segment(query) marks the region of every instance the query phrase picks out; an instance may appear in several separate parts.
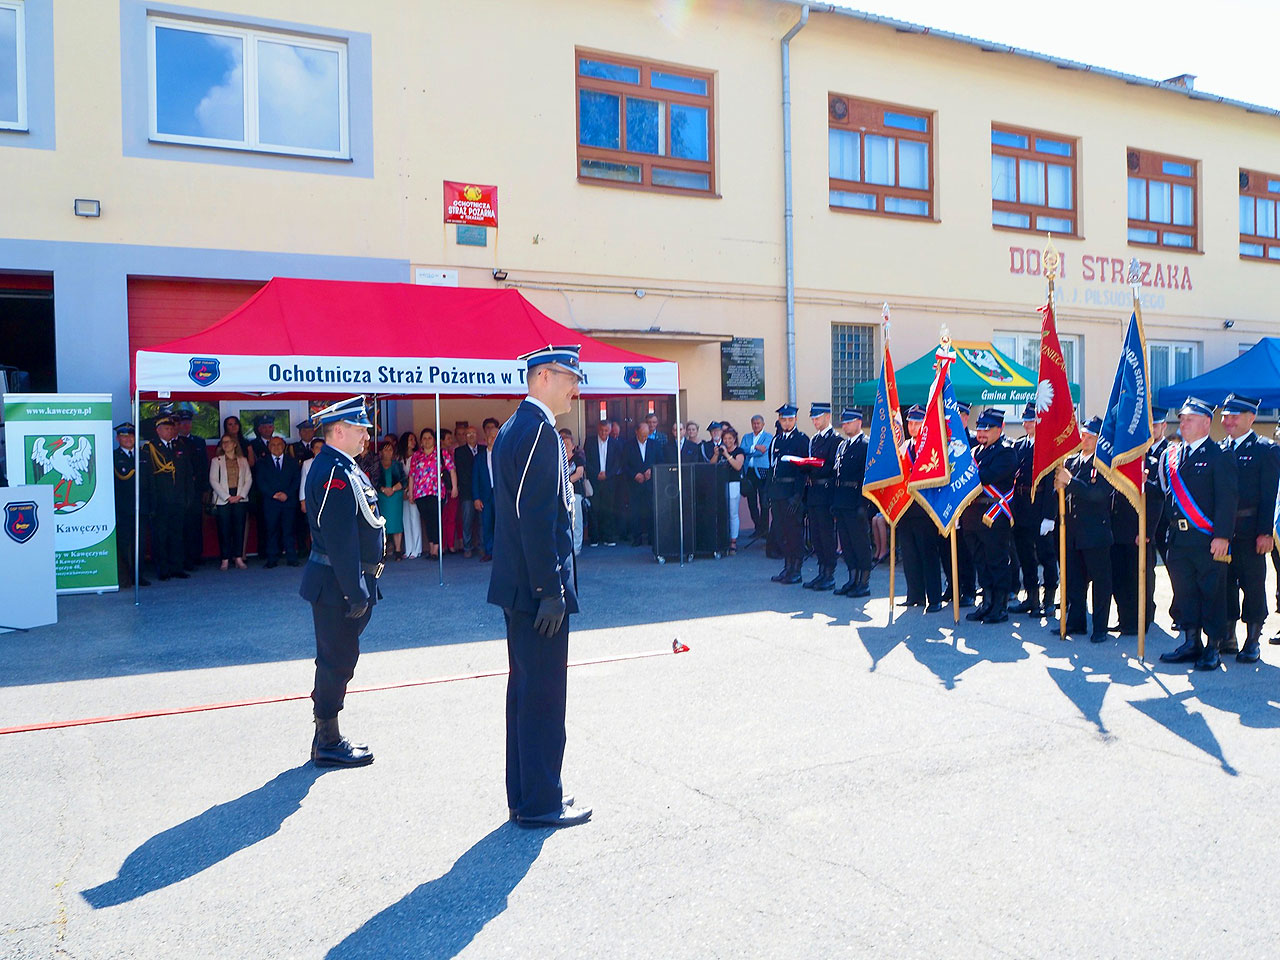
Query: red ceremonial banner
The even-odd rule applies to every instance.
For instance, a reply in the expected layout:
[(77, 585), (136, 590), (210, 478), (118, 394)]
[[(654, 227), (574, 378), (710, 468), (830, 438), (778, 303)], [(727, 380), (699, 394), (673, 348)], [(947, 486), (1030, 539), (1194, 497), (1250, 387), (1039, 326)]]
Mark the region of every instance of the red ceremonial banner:
[(947, 451), (949, 434), (943, 400), (943, 389), (949, 364), (954, 361), (954, 355), (940, 346), (935, 355), (937, 362), (937, 371), (925, 411), (925, 418), (917, 438), (917, 454), (909, 479), (910, 488), (942, 486), (950, 482), (950, 467)]
[(450, 223), (491, 227), (497, 227), (497, 186), (451, 181), (444, 181), (444, 223)]
[(1037, 430), (1033, 445), (1033, 467), (1034, 481), (1031, 488), (1032, 500), (1043, 475), (1053, 471), (1069, 456), (1081, 447), (1081, 436), (1071, 396), (1065, 362), (1056, 328), (1052, 301), (1042, 308), (1042, 329), (1038, 379), (1035, 403), (1037, 418)]

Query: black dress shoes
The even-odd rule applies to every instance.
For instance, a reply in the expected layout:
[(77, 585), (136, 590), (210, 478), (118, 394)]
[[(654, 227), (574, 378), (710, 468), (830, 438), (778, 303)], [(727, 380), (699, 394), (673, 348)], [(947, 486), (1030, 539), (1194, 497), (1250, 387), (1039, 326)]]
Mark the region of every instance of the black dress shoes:
[(1200, 658), (1203, 649), (1198, 631), (1185, 631), (1183, 643), (1172, 651), (1159, 655), (1159, 661), (1167, 663), (1183, 663), (1196, 661)]
[(592, 814), (591, 808), (576, 808), (562, 804), (559, 810), (542, 815), (525, 817), (517, 816), (516, 821), (517, 825), (526, 829), (551, 829), (575, 826), (588, 822)]
[[(574, 802), (575, 796), (567, 794), (562, 797), (562, 805), (568, 807), (572, 807)], [(508, 808), (509, 820), (511, 822), (517, 821), (518, 817), (517, 811), (513, 808)]]
[(896, 605), (900, 607), (910, 607), (923, 606), (925, 601), (907, 598), (900, 601), (898, 601)]
[(1203, 671), (1215, 671), (1221, 664), (1221, 658), (1219, 653), (1220, 641), (1208, 640), (1195, 664), (1195, 669)]
[(1109, 638), (1107, 632), (1094, 632), (1090, 637), (1090, 641), (1093, 643), (1099, 643), (1106, 642)]
[(940, 601), (935, 603), (932, 603), (926, 606), (924, 612), (927, 613), (933, 613), (940, 612), (946, 609), (946, 605)]
[(357, 767), (372, 764), (374, 756), (366, 744), (353, 744), (340, 734), (337, 719), (323, 720), (315, 719), (316, 729), (312, 745), (311, 758), (316, 767)]

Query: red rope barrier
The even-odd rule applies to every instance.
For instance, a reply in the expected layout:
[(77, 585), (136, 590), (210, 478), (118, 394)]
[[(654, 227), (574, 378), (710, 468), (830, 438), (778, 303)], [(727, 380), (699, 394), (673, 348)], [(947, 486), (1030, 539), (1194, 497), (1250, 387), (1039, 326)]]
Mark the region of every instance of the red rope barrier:
[[(99, 717), (37, 723), (0, 728), (0, 736), (12, 734), (53, 730), (130, 720), (164, 717), (310, 699), (310, 694), (297, 694), (174, 708), (133, 712)], [(347, 695), (408, 688), (508, 675), (508, 670), (490, 671), (354, 688), (348, 690)], [(659, 650), (569, 662), (567, 667), (576, 667), (642, 659), (688, 652), (690, 647), (675, 640), (670, 650)]]

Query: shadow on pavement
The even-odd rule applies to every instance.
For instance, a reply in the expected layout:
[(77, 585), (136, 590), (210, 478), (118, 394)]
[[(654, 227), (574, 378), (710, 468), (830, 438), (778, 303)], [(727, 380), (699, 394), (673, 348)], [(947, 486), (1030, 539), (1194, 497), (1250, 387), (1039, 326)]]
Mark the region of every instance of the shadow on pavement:
[(120, 905), (194, 876), (279, 831), (284, 821), (299, 808), (314, 782), (325, 772), (309, 762), (281, 773), (262, 786), (238, 798), (212, 807), (200, 814), (149, 839), (127, 856), (114, 879), (81, 892), (82, 897), (95, 909)]
[(454, 957), (470, 944), (487, 923), (505, 911), (509, 896), (536, 860), (550, 831), (528, 831), (507, 822), (488, 834), (458, 858), (446, 874), (422, 884), (395, 903), (380, 912), (328, 952), (327, 960), (416, 960)]

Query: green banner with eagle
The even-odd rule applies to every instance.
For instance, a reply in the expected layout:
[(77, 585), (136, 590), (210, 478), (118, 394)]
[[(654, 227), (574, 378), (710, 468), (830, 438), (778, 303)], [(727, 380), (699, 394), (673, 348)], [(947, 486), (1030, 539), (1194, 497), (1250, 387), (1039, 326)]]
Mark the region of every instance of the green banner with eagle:
[[(55, 536), (57, 593), (109, 592), (118, 588), (116, 515), (114, 497), (111, 403), (109, 395), (5, 394), (3, 399), (7, 481), (10, 486), (45, 485), (52, 487)], [(132, 537), (132, 530), (120, 533)]]

